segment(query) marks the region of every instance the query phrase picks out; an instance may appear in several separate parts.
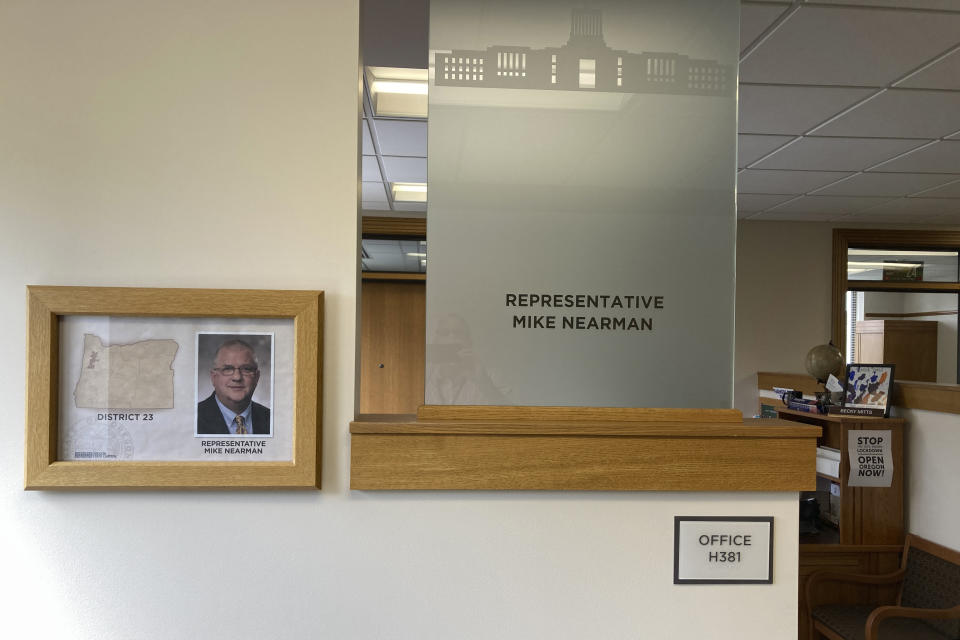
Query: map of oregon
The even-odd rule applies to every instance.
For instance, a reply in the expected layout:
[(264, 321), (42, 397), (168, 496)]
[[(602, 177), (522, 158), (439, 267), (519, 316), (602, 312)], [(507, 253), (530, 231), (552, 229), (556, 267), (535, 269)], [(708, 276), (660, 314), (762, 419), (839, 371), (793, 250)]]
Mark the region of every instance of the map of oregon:
[(128, 408), (161, 409), (174, 407), (174, 375), (172, 364), (180, 345), (173, 339), (146, 340), (124, 345), (105, 346), (100, 337), (92, 334), (84, 334), (83, 352), (80, 376), (74, 392), (76, 408), (115, 409)]

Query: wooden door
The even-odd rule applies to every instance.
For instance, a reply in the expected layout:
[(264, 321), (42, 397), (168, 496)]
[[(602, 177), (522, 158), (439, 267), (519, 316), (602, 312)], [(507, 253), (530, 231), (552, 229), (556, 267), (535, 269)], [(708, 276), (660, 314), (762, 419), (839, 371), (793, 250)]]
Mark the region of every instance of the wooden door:
[(363, 280), (361, 290), (360, 397), (360, 413), (415, 413), (424, 398), (425, 336), (425, 282), (398, 280)]

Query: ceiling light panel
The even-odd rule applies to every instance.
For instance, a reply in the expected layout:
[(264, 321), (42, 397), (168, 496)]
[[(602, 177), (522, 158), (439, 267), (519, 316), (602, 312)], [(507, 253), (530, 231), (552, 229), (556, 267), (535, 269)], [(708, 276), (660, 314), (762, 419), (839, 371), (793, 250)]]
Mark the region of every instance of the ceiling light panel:
[(427, 118), (428, 99), (427, 70), (383, 67), (367, 67), (365, 71), (375, 116), (385, 116)]
[(423, 203), (427, 201), (427, 183), (394, 182), (391, 186), (393, 193), (393, 198), (396, 203)]

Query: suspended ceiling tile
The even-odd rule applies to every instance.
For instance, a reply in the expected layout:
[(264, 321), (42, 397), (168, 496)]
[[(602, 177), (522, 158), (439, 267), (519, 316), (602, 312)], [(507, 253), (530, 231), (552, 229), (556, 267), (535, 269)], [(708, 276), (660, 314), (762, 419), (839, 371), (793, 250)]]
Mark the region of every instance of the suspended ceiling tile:
[(764, 210), (789, 200), (796, 196), (788, 195), (778, 195), (760, 194), (742, 193), (738, 192), (736, 199), (737, 208), (738, 212), (752, 213)]
[(924, 141), (910, 140), (806, 137), (788, 146), (757, 164), (755, 168), (770, 169), (844, 171), (859, 171), (921, 145)]
[(771, 82), (789, 84), (820, 84), (866, 86), (885, 86), (954, 45), (960, 28), (960, 14), (954, 14), (840, 7), (804, 6), (781, 25), (777, 31), (740, 65), (740, 79), (745, 82)]
[(797, 195), (804, 194), (852, 174), (848, 172), (799, 171), (767, 170), (757, 170), (749, 169), (737, 173), (737, 187), (739, 191), (758, 194), (792, 194)]
[(843, 110), (872, 94), (875, 90), (854, 88), (771, 86), (763, 85), (741, 85), (739, 89), (739, 129), (741, 133), (768, 134), (803, 134)]
[(383, 156), (384, 168), (386, 174), (385, 178), (387, 182), (419, 182), (423, 183), (427, 182), (427, 162), (426, 158), (403, 157), (395, 157)]
[(960, 225), (960, 212), (955, 214), (947, 214), (942, 216), (938, 216), (934, 221), (938, 224)]
[(779, 206), (773, 210), (781, 212), (841, 215), (854, 213), (880, 204), (890, 199), (881, 197), (816, 196), (803, 196)]
[(363, 118), (362, 123), (362, 155), (375, 155), (375, 150), (370, 136), (368, 120)]
[(374, 119), (373, 124), (377, 132), (382, 154), (392, 156), (406, 156), (427, 157), (427, 125), (426, 121), (406, 120), (394, 120)]
[(947, 174), (907, 173), (889, 173), (871, 172), (857, 175), (817, 191), (815, 195), (830, 195), (863, 196), (869, 195), (884, 196), (905, 196), (956, 180), (959, 176)]
[(873, 168), (877, 171), (953, 173), (960, 171), (960, 141), (940, 141), (912, 152), (902, 157)]
[(892, 7), (914, 9), (949, 10), (955, 11), (958, 9), (957, 0), (818, 0), (823, 4), (864, 5), (862, 6), (885, 7)]
[(942, 215), (919, 213), (912, 214), (896, 213), (888, 213), (876, 212), (871, 210), (852, 215), (847, 218), (848, 222), (862, 223), (885, 224), (915, 224), (913, 225), (940, 223), (943, 217)]
[(915, 197), (925, 198), (928, 197), (951, 198), (960, 198), (960, 175), (954, 174), (952, 177), (954, 181), (941, 187), (924, 192)]
[(766, 4), (762, 5), (746, 4), (741, 4), (740, 29), (740, 37), (741, 51), (754, 42), (762, 33), (768, 27), (789, 7), (789, 3), (776, 5)]
[(913, 138), (937, 138), (948, 135), (960, 130), (960, 92), (921, 90), (891, 89), (859, 106), (832, 122), (815, 130), (816, 135), (855, 136), (879, 136)]
[(379, 167), (376, 156), (368, 156), (366, 155), (362, 157), (362, 181), (367, 182), (378, 182), (382, 181)]
[(906, 216), (918, 214), (955, 214), (960, 212), (960, 199), (952, 198), (899, 198), (869, 209), (869, 212), (883, 214), (902, 214)]
[(795, 138), (791, 136), (763, 135), (739, 134), (738, 139), (738, 167), (741, 168), (746, 166)]
[(775, 221), (821, 222), (832, 221), (845, 217), (834, 213), (824, 212), (801, 212), (783, 211), (779, 209), (763, 212), (750, 217), (751, 220)]
[(388, 201), (383, 182), (362, 182), (362, 199), (363, 207), (366, 208), (369, 203), (387, 203)]
[(960, 89), (960, 48), (944, 59), (917, 73), (896, 86), (905, 87), (937, 89)]

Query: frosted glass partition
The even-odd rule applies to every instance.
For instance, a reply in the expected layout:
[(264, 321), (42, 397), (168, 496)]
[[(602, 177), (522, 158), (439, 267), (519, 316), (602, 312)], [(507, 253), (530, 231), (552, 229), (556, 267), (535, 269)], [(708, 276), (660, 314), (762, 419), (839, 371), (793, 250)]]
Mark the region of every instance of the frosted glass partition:
[(430, 404), (487, 404), (670, 407), (728, 407), (732, 405), (737, 67), (739, 14), (738, 0), (688, 0), (580, 2), (432, 0), (430, 9), (429, 190), (426, 402)]

